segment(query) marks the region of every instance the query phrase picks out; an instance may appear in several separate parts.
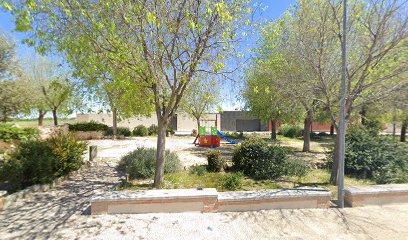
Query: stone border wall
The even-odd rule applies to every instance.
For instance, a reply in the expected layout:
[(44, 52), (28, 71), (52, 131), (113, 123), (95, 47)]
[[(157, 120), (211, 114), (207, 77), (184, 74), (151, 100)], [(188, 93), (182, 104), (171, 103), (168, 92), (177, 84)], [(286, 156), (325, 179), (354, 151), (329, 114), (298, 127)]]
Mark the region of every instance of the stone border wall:
[(384, 205), (391, 204), (408, 203), (408, 184), (388, 184), (384, 185), (358, 186), (350, 187), (345, 189), (345, 205), (352, 207), (358, 207), (370, 205)]
[(94, 195), (91, 200), (91, 214), (118, 214), (141, 213), (154, 213), (163, 212), (168, 213), (197, 211), (195, 212), (214, 212), (237, 211), (250, 211), (266, 209), (280, 209), (284, 208), (288, 209), (307, 208), (326, 208), (330, 206), (331, 192), (323, 189), (285, 189), (258, 191), (236, 192), (222, 192), (218, 193), (213, 187), (208, 189), (179, 189), (157, 190), (135, 191), (119, 191), (101, 192)]

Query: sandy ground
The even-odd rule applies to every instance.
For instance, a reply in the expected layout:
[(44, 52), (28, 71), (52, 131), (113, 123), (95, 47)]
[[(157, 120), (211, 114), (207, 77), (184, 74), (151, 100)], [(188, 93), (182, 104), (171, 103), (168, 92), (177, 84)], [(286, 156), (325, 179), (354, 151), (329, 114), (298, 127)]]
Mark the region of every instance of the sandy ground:
[[(114, 158), (118, 159), (123, 156), (139, 147), (156, 148), (156, 138), (150, 137), (143, 138), (143, 137), (136, 138), (125, 140), (95, 140), (89, 141), (89, 145), (94, 145), (98, 146), (98, 157), (103, 158)], [(177, 152), (181, 162), (182, 162), (183, 166), (188, 167), (197, 164), (207, 164), (206, 156), (206, 152), (210, 149), (197, 147), (193, 145), (194, 137), (170, 137), (166, 139), (166, 149)], [(222, 143), (224, 144), (219, 148), (221, 151), (227, 148), (232, 148), (234, 145)], [(226, 153), (228, 158), (232, 158)]]
[[(110, 189), (120, 179), (114, 168), (120, 158), (115, 154), (122, 155), (142, 145), (149, 146), (154, 146), (154, 139), (139, 139), (137, 140), (91, 142), (99, 146), (99, 157), (95, 159), (90, 169), (61, 184), (48, 192), (32, 194), (25, 199), (19, 199), (6, 209), (0, 212), (0, 239), (179, 239), (329, 239), (408, 239), (408, 204), (381, 207), (348, 208), (341, 210), (332, 208), (328, 209), (273, 210), (252, 212), (234, 213), (191, 213), (167, 214), (109, 215), (91, 216), (89, 199), (95, 191)], [(171, 140), (167, 146), (174, 146), (178, 152), (183, 152), (191, 146), (186, 143)], [(199, 157), (188, 160), (186, 154), (184, 162), (191, 164), (203, 160)]]

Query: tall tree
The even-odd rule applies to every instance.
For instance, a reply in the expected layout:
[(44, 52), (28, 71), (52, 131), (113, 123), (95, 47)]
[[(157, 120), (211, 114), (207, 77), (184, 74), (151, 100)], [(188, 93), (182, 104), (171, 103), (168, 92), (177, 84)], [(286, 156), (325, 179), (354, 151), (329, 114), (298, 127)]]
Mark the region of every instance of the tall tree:
[[(157, 161), (154, 183), (157, 188), (163, 183), (166, 129), (177, 110), (184, 94), (191, 81), (199, 71), (204, 71), (215, 73), (224, 67), (223, 62), (228, 55), (226, 51), (231, 50), (231, 42), (236, 41), (236, 30), (241, 28), (241, 21), (247, 14), (249, 0), (203, 1), (190, 0), (152, 1), (127, 1), (99, 0), (90, 2), (81, 0), (67, 1), (7, 1), (7, 7), (16, 17), (17, 29), (32, 32), (37, 42), (31, 43), (43, 49), (54, 47), (67, 55), (68, 61), (74, 62), (84, 48), (89, 49), (98, 54), (98, 59), (104, 62), (108, 62), (123, 75), (124, 79), (137, 82), (135, 92), (142, 97), (132, 99), (143, 110), (153, 103), (158, 121)], [(122, 81), (122, 88), (128, 86), (128, 81)]]
[[(408, 79), (401, 78), (402, 74), (408, 70), (407, 59), (407, 46), (406, 41), (408, 34), (407, 26), (408, 18), (403, 12), (402, 1), (394, 0), (389, 1), (381, 0), (362, 1), (356, 0), (349, 4), (347, 33), (342, 32), (342, 6), (340, 1), (306, 1), (300, 0), (293, 12), (299, 43), (298, 52), (301, 58), (306, 59), (305, 63), (313, 69), (314, 75), (318, 82), (318, 88), (320, 96), (317, 100), (322, 103), (329, 114), (336, 131), (338, 131), (338, 119), (340, 96), (339, 86), (341, 54), (341, 44), (343, 33), (348, 35), (348, 45), (350, 49), (348, 58), (347, 75), (346, 119), (350, 118), (354, 110), (369, 102), (374, 102), (385, 98), (405, 85)], [(336, 153), (335, 162), (333, 166), (331, 181), (337, 183), (338, 157)], [(336, 141), (336, 150), (338, 141)]]

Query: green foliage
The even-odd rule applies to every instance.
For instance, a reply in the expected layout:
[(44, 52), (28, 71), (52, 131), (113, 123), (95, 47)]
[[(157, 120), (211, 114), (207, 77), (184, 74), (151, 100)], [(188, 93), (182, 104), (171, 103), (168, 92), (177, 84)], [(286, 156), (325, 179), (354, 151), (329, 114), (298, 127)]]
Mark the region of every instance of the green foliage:
[(231, 132), (233, 133), (228, 132), (226, 133), (222, 133), (229, 139), (244, 139), (244, 135), (243, 132)]
[[(143, 147), (135, 150), (122, 157), (117, 167), (117, 170), (125, 174), (129, 174), (129, 179), (136, 179), (140, 178), (142, 179), (151, 178), (155, 175), (156, 155), (156, 148), (143, 148)], [(165, 157), (165, 164), (164, 169), (165, 173), (173, 173), (177, 172), (181, 170), (181, 163), (176, 153), (166, 150)]]
[(78, 141), (70, 135), (65, 135), (62, 133), (57, 133), (46, 140), (33, 140), (22, 142), (18, 145), (17, 150), (4, 160), (6, 161), (0, 163), (0, 181), (7, 182), (8, 190), (12, 192), (34, 184), (42, 184), (51, 182), (54, 179), (66, 175), (71, 172), (79, 169), (83, 161), (82, 156), (87, 144)]
[(240, 172), (236, 173), (235, 173), (226, 176), (221, 179), (221, 186), (224, 190), (225, 189), (233, 191), (241, 188), (243, 183), (244, 175)]
[(40, 131), (38, 129), (34, 128), (19, 128), (14, 126), (10, 124), (0, 124), (0, 140), (8, 141), (15, 140), (30, 140), (35, 138), (39, 136)]
[(218, 150), (209, 150), (207, 154), (208, 165), (207, 169), (211, 172), (221, 172), (223, 169), (225, 165), (225, 159), (219, 155), (222, 153)]
[(150, 136), (159, 134), (158, 133), (158, 126), (154, 124), (152, 124), (152, 125), (148, 127), (148, 135)]
[(92, 121), (90, 122), (84, 123), (80, 123), (70, 124), (69, 127), (69, 131), (104, 131), (104, 132), (109, 130), (109, 128), (108, 126), (104, 124), (98, 123)]
[[(128, 137), (131, 136), (132, 133), (128, 128), (124, 127), (117, 127), (117, 135), (122, 136)], [(106, 136), (112, 136), (113, 134), (113, 128), (111, 127), (109, 127), (106, 132)]]
[(170, 127), (169, 126), (166, 130), (166, 136), (174, 135), (175, 134), (174, 130)]
[(207, 167), (203, 165), (200, 165), (196, 164), (190, 167), (190, 174), (194, 174), (200, 176), (205, 176), (203, 175), (207, 174)]
[(345, 161), (345, 173), (360, 178), (374, 179), (378, 184), (389, 183), (399, 183), (408, 182), (408, 150), (407, 146), (382, 136), (375, 136), (367, 129), (360, 127), (349, 128), (346, 138)]
[(310, 170), (310, 169), (307, 165), (303, 160), (295, 159), (297, 160), (294, 160), (288, 161), (287, 168), (287, 175), (297, 177), (297, 181), (300, 182), (301, 179), (307, 175)]
[(303, 133), (303, 129), (301, 127), (294, 125), (282, 125), (280, 130), (280, 134), (286, 137), (293, 138), (297, 138), (302, 137)]
[(133, 131), (133, 135), (136, 136), (147, 136), (149, 133), (147, 128), (143, 125), (139, 125), (135, 127)]
[(235, 168), (252, 177), (256, 179), (269, 179), (279, 177), (286, 174), (287, 154), (288, 153), (286, 149), (279, 146), (271, 146), (260, 138), (256, 138), (252, 137), (247, 140), (245, 140), (238, 146), (234, 149), (233, 158), (232, 160)]

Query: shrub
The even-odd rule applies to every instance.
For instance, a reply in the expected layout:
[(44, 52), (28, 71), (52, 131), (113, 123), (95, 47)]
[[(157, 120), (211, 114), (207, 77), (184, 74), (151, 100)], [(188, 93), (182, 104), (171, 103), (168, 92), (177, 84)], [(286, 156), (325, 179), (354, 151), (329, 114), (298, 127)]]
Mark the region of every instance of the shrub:
[(287, 175), (297, 177), (297, 181), (300, 182), (301, 179), (306, 176), (310, 169), (304, 161), (298, 159), (296, 160), (288, 161), (287, 170)]
[(145, 126), (141, 125), (139, 125), (135, 127), (133, 131), (133, 135), (136, 136), (147, 136), (149, 132), (148, 133), (148, 129)]
[(220, 172), (223, 170), (225, 163), (225, 159), (220, 156), (221, 152), (218, 150), (210, 150), (207, 154), (208, 165), (207, 169), (211, 172)]
[[(127, 137), (131, 136), (131, 132), (132, 133), (128, 128), (124, 127), (117, 127), (117, 135), (119, 136), (123, 136)], [(109, 127), (105, 134), (107, 136), (113, 136), (113, 128), (111, 127)]]
[[(142, 178), (143, 179), (150, 178), (154, 176), (156, 163), (156, 148), (145, 148), (141, 147), (132, 152), (129, 153), (123, 157), (121, 159), (117, 167), (117, 170), (125, 174), (129, 174), (129, 178), (132, 179)], [(176, 153), (166, 150), (165, 156), (165, 160), (164, 173), (172, 173), (177, 172), (181, 170), (181, 164), (179, 159)]]
[(300, 126), (292, 125), (282, 125), (280, 131), (280, 132), (283, 136), (291, 138), (295, 138), (302, 137), (303, 133), (302, 128), (298, 127)]
[(104, 124), (98, 123), (91, 121), (92, 122), (83, 123), (69, 124), (69, 131), (86, 131), (84, 132), (91, 131), (103, 131), (105, 132), (109, 130), (109, 128), (108, 126)]
[(7, 142), (13, 140), (30, 140), (35, 138), (39, 136), (40, 131), (38, 129), (34, 128), (19, 128), (10, 124), (0, 124), (0, 140), (3, 140)]
[(198, 164), (191, 166), (190, 170), (190, 174), (194, 174), (199, 176), (203, 176), (207, 173), (207, 169), (206, 166), (202, 165), (196, 165)]
[(240, 172), (236, 173), (235, 173), (226, 176), (221, 179), (221, 187), (224, 189), (233, 191), (241, 188), (243, 180), (243, 174)]
[(231, 133), (227, 132), (229, 133), (224, 133), (225, 136), (230, 139), (243, 139), (244, 137), (243, 132), (235, 132)]
[(345, 173), (360, 178), (366, 178), (375, 180), (378, 184), (389, 183), (399, 183), (408, 182), (408, 149), (406, 146), (386, 137), (373, 135), (373, 132), (369, 129), (358, 127), (350, 128), (346, 136), (345, 163)]
[(65, 175), (71, 172), (79, 169), (82, 163), (82, 156), (86, 146), (84, 143), (78, 141), (70, 135), (64, 135), (60, 131), (46, 140), (32, 140), (20, 143), (15, 152), (10, 155), (4, 162), (0, 163), (0, 181), (7, 182), (8, 190), (12, 192), (31, 185), (49, 183), (54, 179)]
[(157, 135), (158, 133), (158, 126), (154, 124), (153, 123), (150, 127), (149, 125), (148, 131), (148, 135)]
[(169, 126), (166, 130), (166, 136), (174, 135), (175, 134), (174, 130), (170, 127)]
[(233, 164), (235, 168), (241, 171), (245, 174), (249, 175), (257, 179), (268, 179), (278, 177), (284, 175), (286, 172), (287, 156), (288, 152), (285, 148), (278, 146), (269, 146), (266, 142), (259, 138), (252, 137), (247, 140), (245, 140), (238, 146), (234, 149), (233, 158)]

